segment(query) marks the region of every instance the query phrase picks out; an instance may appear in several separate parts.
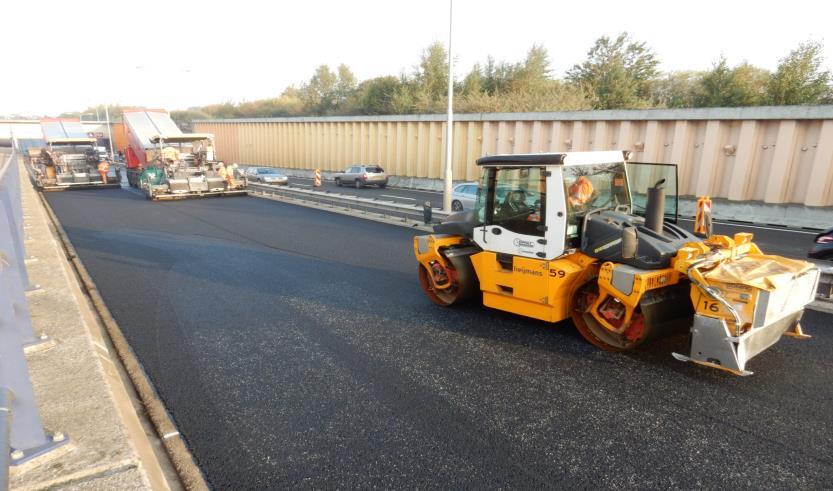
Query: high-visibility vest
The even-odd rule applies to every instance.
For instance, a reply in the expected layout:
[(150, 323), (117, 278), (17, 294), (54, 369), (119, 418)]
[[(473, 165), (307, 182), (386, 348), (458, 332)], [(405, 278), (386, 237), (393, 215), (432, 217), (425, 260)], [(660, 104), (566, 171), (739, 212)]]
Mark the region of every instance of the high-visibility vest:
[(105, 161), (101, 161), (98, 165), (98, 171), (101, 172), (108, 172), (109, 170), (109, 163)]
[(579, 176), (577, 180), (569, 187), (569, 201), (574, 206), (578, 206), (586, 204), (593, 194), (593, 185), (587, 177), (583, 176)]

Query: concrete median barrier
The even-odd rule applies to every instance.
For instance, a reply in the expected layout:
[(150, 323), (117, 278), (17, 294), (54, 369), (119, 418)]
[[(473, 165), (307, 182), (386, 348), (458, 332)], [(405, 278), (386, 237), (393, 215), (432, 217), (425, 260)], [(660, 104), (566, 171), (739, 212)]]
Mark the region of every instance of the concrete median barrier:
[[(408, 223), (423, 224), (424, 212), (422, 204), (405, 204), (371, 198), (360, 197), (351, 195), (296, 188), (289, 186), (278, 186), (250, 183), (248, 186), (250, 190), (257, 194), (303, 204), (304, 203), (313, 204), (334, 209), (339, 209), (359, 215), (376, 214), (386, 219)], [(448, 216), (448, 213), (434, 208), (432, 212), (432, 223), (439, 223)]]

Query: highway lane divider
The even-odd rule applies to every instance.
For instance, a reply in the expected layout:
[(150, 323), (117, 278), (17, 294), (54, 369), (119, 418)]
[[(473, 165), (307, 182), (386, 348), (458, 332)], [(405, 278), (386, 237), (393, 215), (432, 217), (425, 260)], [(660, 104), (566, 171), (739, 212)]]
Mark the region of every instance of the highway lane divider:
[[(291, 186), (278, 186), (255, 183), (249, 183), (248, 187), (252, 195), (261, 195), (281, 198), (285, 201), (291, 202), (312, 203), (325, 207), (341, 209), (358, 214), (374, 213), (391, 220), (400, 220), (404, 222), (414, 222), (423, 223), (424, 212), (422, 204), (408, 204), (344, 194), (296, 188)], [(433, 208), (431, 223), (439, 223), (447, 217), (449, 213)]]

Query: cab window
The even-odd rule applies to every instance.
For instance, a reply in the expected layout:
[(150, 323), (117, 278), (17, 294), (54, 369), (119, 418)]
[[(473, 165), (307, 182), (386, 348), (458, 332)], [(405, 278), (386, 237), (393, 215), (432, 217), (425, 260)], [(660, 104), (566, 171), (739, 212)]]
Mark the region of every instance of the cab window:
[(477, 225), (480, 225), (485, 223), (487, 208), (489, 197), (490, 181), (493, 175), (493, 169), (484, 168), (481, 172), (476, 189), (476, 193), (474, 211)]
[(563, 172), (568, 217), (566, 235), (568, 247), (579, 247), (579, 236), (584, 215), (589, 211), (600, 209), (614, 209), (618, 206), (630, 204), (627, 180), (623, 163), (565, 166)]
[(497, 168), (495, 175), (495, 191), (492, 196), (491, 210), (492, 214), (491, 224), (501, 226), (510, 231), (523, 235), (544, 236), (546, 228), (545, 220), (546, 186), (544, 169), (537, 167), (526, 167), (520, 168), (512, 167), (510, 168)]

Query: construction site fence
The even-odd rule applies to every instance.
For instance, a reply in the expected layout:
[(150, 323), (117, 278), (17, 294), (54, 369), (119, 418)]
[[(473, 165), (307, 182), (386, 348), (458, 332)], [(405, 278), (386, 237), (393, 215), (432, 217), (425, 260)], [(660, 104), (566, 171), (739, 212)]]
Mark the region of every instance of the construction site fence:
[[(455, 181), (468, 181), (477, 179), (476, 159), (485, 155), (542, 152), (609, 150), (630, 150), (634, 161), (675, 163), (679, 166), (680, 194), (775, 204), (798, 204), (810, 207), (833, 207), (833, 106), (785, 106), (775, 107), (589, 111), (540, 113), (455, 114), (452, 170)], [(446, 140), (446, 115), (399, 115), (206, 120), (195, 122), (195, 131), (214, 133), (218, 157), (226, 161), (287, 168), (337, 171), (358, 163), (382, 165), (389, 175), (431, 179), (443, 178)]]

